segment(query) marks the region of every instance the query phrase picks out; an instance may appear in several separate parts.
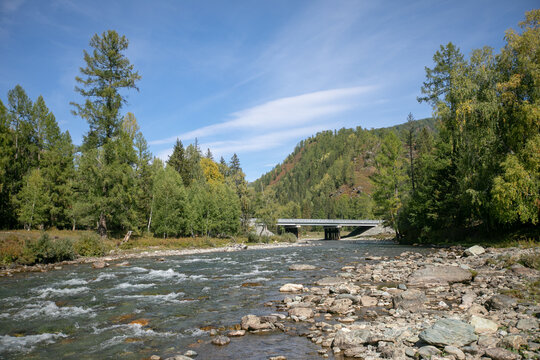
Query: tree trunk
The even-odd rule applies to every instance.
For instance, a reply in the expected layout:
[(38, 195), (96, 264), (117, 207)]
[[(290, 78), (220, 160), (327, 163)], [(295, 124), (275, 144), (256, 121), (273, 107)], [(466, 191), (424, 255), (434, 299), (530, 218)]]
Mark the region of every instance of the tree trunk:
[(101, 212), (100, 217), (98, 224), (98, 232), (101, 237), (107, 237), (107, 230), (106, 219), (103, 213), (102, 214)]
[(150, 233), (150, 229), (152, 220), (153, 209), (154, 197), (154, 193), (152, 196), (151, 207), (149, 217), (147, 228), (147, 232)]

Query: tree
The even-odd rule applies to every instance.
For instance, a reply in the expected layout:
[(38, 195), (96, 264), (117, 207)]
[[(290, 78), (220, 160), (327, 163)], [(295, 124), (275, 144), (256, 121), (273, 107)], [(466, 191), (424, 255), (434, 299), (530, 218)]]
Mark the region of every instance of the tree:
[(224, 177), (219, 170), (218, 165), (209, 158), (206, 157), (201, 159), (201, 168), (207, 183), (211, 184), (222, 183), (224, 182)]
[(128, 47), (128, 41), (124, 36), (120, 36), (111, 29), (100, 36), (95, 34), (89, 43), (93, 49), (92, 54), (84, 51), (85, 68), (79, 68), (83, 77), (76, 76), (76, 80), (82, 87), (76, 86), (76, 91), (87, 99), (83, 104), (71, 103), (74, 107), (73, 113), (85, 119), (91, 128), (83, 140), (80, 173), (85, 185), (82, 189), (83, 195), (81, 200), (89, 204), (81, 206), (91, 212), (90, 217), (97, 217), (98, 231), (101, 236), (106, 236), (108, 220), (117, 229), (126, 227), (133, 223), (133, 218), (131, 193), (133, 182), (132, 171), (136, 160), (131, 138), (126, 132), (122, 132), (120, 110), (126, 99), (119, 91), (125, 89), (137, 89), (136, 84), (140, 77), (123, 53)]
[(414, 139), (414, 135), (415, 129), (413, 113), (409, 113), (407, 120), (407, 141), (406, 141), (409, 152), (410, 170), (411, 187), (413, 192), (415, 191), (414, 161), (413, 157)]
[(47, 205), (49, 200), (45, 186), (44, 180), (39, 169), (33, 169), (24, 179), (24, 185), (17, 197), (17, 201), (19, 205), (18, 210), (18, 216), (21, 223), (23, 223), (25, 228), (29, 230), (36, 224), (42, 225), (47, 219)]
[(178, 138), (172, 152), (172, 153), (169, 157), (167, 164), (176, 170), (181, 176), (183, 180), (185, 186), (189, 185), (190, 179), (190, 174), (189, 165), (186, 156), (186, 151), (181, 141)]
[(166, 168), (159, 171), (156, 175), (153, 191), (154, 196), (153, 219), (151, 228), (154, 233), (162, 235), (166, 237), (170, 235), (178, 235), (186, 232), (186, 219), (187, 215), (186, 202), (186, 192), (181, 178), (177, 171), (168, 165)]
[(404, 200), (405, 190), (405, 185), (407, 178), (402, 155), (402, 143), (394, 132), (389, 131), (383, 138), (380, 151), (375, 160), (377, 172), (371, 177), (375, 186), (375, 190), (373, 196), (376, 202), (376, 214), (381, 215), (388, 226), (390, 226), (395, 230), (398, 237), (401, 235), (397, 220)]
[(121, 89), (137, 89), (136, 82), (141, 78), (123, 52), (127, 50), (129, 42), (125, 36), (120, 36), (115, 30), (108, 30), (101, 35), (95, 34), (89, 43), (93, 50), (91, 54), (84, 50), (84, 59), (87, 67), (79, 69), (83, 77), (76, 76), (76, 82), (82, 85), (75, 88), (86, 100), (83, 104), (71, 103), (74, 107), (73, 113), (85, 119), (90, 124), (90, 129), (84, 140), (84, 145), (95, 148), (101, 146), (118, 134), (121, 122), (120, 109), (126, 102), (126, 98), (119, 93)]

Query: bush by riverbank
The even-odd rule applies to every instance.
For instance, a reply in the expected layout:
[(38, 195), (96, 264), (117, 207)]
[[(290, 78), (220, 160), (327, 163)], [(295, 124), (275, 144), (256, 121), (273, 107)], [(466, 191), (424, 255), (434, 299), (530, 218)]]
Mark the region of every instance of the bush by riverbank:
[(129, 241), (122, 243), (122, 238), (101, 238), (92, 231), (79, 231), (53, 230), (45, 232), (19, 230), (21, 231), (12, 231), (0, 232), (0, 266), (21, 265), (47, 264), (71, 260), (81, 257), (98, 257), (103, 256), (113, 250), (117, 253), (128, 252), (137, 252), (149, 250), (160, 250), (205, 249), (226, 247), (231, 244), (258, 244), (281, 243), (296, 243), (296, 237), (291, 234), (268, 237), (254, 236), (231, 238), (192, 237), (186, 238), (161, 238), (149, 236), (132, 237)]

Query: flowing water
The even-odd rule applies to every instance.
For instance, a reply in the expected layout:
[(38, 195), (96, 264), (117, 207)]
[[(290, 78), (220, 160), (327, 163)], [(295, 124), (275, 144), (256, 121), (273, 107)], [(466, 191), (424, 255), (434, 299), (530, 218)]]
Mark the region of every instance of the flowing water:
[[(129, 266), (94, 269), (88, 264), (72, 265), (46, 273), (28, 273), (0, 279), (0, 359), (105, 359), (145, 359), (156, 353), (163, 358), (193, 349), (199, 353), (198, 359), (266, 359), (270, 356), (286, 355), (288, 359), (303, 359), (320, 358), (316, 351), (321, 348), (302, 337), (291, 336), (278, 332), (234, 338), (228, 346), (220, 347), (209, 344), (208, 328), (233, 327), (245, 314), (267, 315), (276, 312), (275, 308), (263, 306), (266, 302), (284, 298), (277, 289), (285, 283), (298, 282), (308, 286), (320, 278), (337, 270), (346, 264), (362, 261), (366, 253), (376, 256), (393, 256), (412, 248), (382, 242), (358, 241), (325, 241), (316, 246), (294, 247), (234, 252), (223, 252), (167, 257), (162, 262), (155, 258), (132, 259)], [(315, 271), (289, 271), (288, 266), (296, 263), (312, 264), (320, 268)]]

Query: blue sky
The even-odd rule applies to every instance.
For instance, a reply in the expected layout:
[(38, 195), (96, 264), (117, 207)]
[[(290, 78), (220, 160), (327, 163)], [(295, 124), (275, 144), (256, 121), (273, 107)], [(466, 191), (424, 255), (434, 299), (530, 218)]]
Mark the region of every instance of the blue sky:
[(504, 44), (504, 32), (522, 20), (525, 12), (539, 6), (536, 1), (390, 1), (288, 0), (246, 1), (226, 0), (142, 1), (0, 0), (0, 98), (6, 104), (8, 90), (20, 83), (33, 100), (42, 94), (63, 130), (70, 130), (74, 143), (79, 144), (89, 127), (84, 120), (71, 115), (69, 101), (82, 101), (74, 91), (75, 79), (83, 63), (83, 52), (93, 34), (113, 29), (126, 36), (130, 42), (127, 56), (141, 75), (140, 91), (126, 91), (129, 104), (122, 110), (134, 113), (154, 155), (167, 159), (178, 136), (186, 146), (197, 137), (203, 152), (209, 147), (217, 160), (221, 156), (228, 160), (236, 151), (249, 181), (254, 180), (284, 159), (299, 141), (323, 130), (350, 127), (379, 128), (404, 122), (410, 111), (417, 119), (431, 116), (430, 106), (416, 102), (425, 73), (424, 66), (432, 66), (432, 56), (440, 45), (452, 41), (467, 55), (474, 49), (487, 45), (499, 50)]

